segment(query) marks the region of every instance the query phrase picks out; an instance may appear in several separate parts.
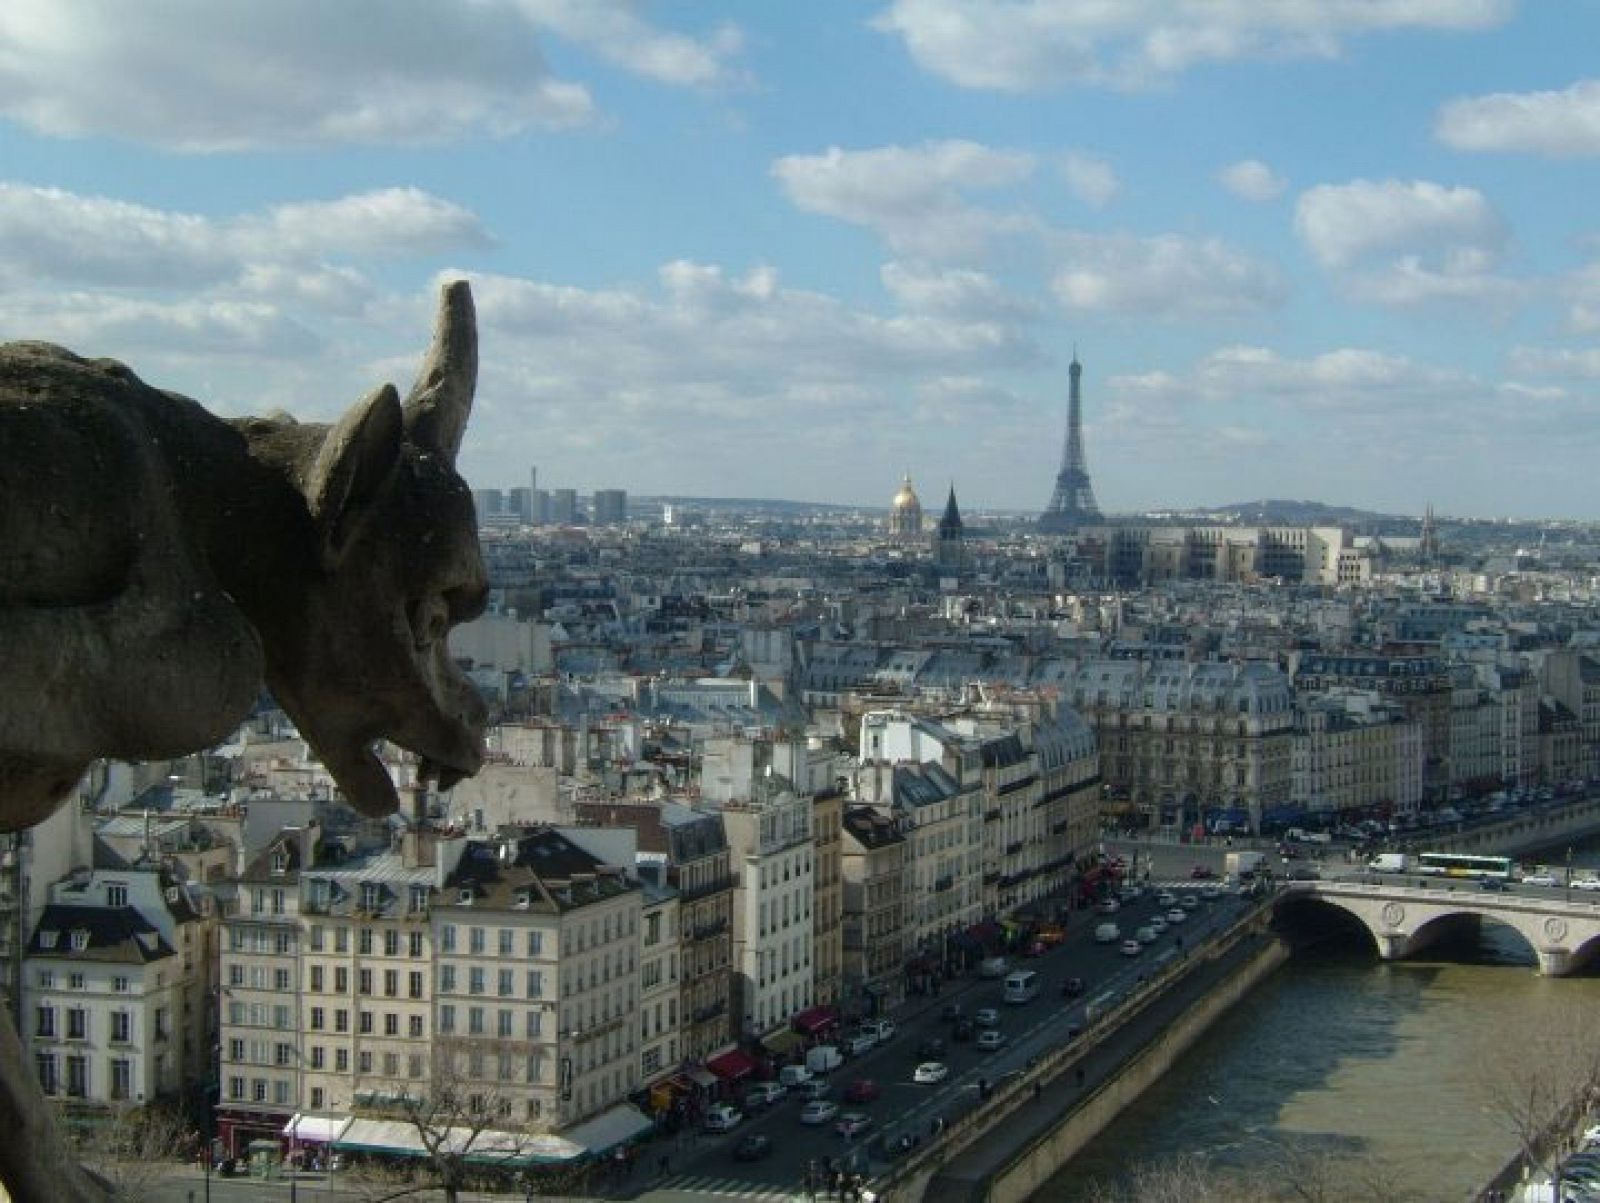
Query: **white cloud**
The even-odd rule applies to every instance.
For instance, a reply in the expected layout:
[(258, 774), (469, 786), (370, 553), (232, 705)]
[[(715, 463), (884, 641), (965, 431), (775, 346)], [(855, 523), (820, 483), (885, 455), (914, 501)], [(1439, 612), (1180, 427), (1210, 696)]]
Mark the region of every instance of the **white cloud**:
[(1035, 316), (1035, 307), (1008, 293), (992, 276), (979, 271), (958, 269), (938, 269), (926, 265), (891, 262), (880, 268), (880, 276), (886, 289), (904, 310), (983, 319), (1012, 319)]
[(1320, 185), (1303, 192), (1297, 203), (1294, 230), (1317, 262), (1334, 273), (1352, 296), (1388, 305), (1407, 306), (1446, 300), (1506, 308), (1524, 297), (1525, 287), (1497, 274), (1510, 242), (1509, 230), (1499, 213), (1481, 193), (1470, 187), (1449, 187), (1426, 181), (1357, 181), (1341, 185)]
[(1059, 235), (1054, 241), (1058, 266), (1051, 285), (1059, 301), (1070, 310), (1133, 313), (1165, 318), (1228, 315), (1258, 311), (1280, 305), (1286, 294), (1285, 282), (1274, 266), (1254, 259), (1216, 239), (1191, 239), (1173, 235), (1150, 237), (1075, 233)]
[(878, 28), (903, 39), (912, 58), (926, 69), (965, 87), (1023, 92), (1069, 85), (1141, 86), (1173, 76), (1198, 63), (1255, 58), (1334, 57), (1351, 36), (1404, 29), (1483, 30), (1505, 21), (1515, 9), (1515, 0), (1047, 0), (893, 0), (875, 21)]
[(118, 0), (8, 0), (0, 9), (0, 114), (48, 136), (107, 136), (193, 152), (356, 143), (435, 143), (471, 136), (501, 137), (532, 128), (564, 128), (592, 122), (596, 108), (585, 87), (553, 77), (538, 43), (547, 30), (583, 45), (627, 70), (671, 84), (710, 84), (724, 78), (726, 59), (740, 48), (737, 31), (722, 27), (704, 41), (656, 30), (638, 17), (631, 5), (586, 5), (564, 0), (482, 3), (477, 0), (166, 0), (158, 4), (128, 4)]
[(1227, 190), (1240, 198), (1255, 202), (1268, 202), (1283, 194), (1288, 182), (1260, 160), (1249, 159), (1236, 162), (1221, 169), (1218, 174), (1218, 179)]
[(98, 355), (122, 356), (134, 364), (150, 383), (166, 386), (143, 365), (189, 358), (211, 362), (238, 357), (273, 359), (314, 355), (325, 346), (323, 339), (305, 324), (270, 303), (197, 298), (175, 302), (73, 291), (62, 295), (20, 295), (0, 297), (0, 330), (26, 331), (28, 337), (45, 339)]
[(113, 199), (0, 182), (0, 284), (10, 279), (13, 287), (35, 281), (159, 289), (213, 287), (236, 283), (258, 296), (268, 287), (289, 288), (308, 300), (320, 293), (339, 305), (349, 305), (362, 285), (347, 269), (332, 269), (323, 259), (349, 257), (385, 260), (488, 245), (488, 235), (475, 216), (465, 209), (415, 189), (391, 189), (330, 200), (277, 206), (260, 213), (220, 219), (151, 208)]
[(1518, 347), (1513, 352), (1509, 360), (1514, 370), (1534, 376), (1574, 380), (1600, 380), (1600, 348), (1560, 349)]
[(516, 0), (516, 6), (534, 23), (587, 48), (631, 72), (666, 84), (703, 86), (726, 82), (729, 71), (727, 60), (743, 48), (743, 37), (737, 27), (724, 22), (703, 40), (656, 29), (641, 19), (634, 2), (596, 4), (591, 0)]
[(877, 230), (897, 251), (935, 258), (957, 257), (979, 253), (995, 235), (1032, 228), (1028, 219), (982, 211), (965, 202), (966, 191), (1005, 189), (1030, 177), (1037, 164), (1032, 154), (996, 150), (971, 141), (933, 141), (914, 147), (892, 146), (852, 152), (834, 147), (819, 155), (790, 155), (776, 160), (771, 171), (791, 201), (802, 210), (831, 216)]
[(1441, 141), (1459, 150), (1522, 152), (1555, 157), (1600, 156), (1600, 80), (1583, 80), (1562, 91), (1503, 93), (1454, 100), (1441, 107), (1434, 129)]
[(1121, 185), (1112, 167), (1102, 159), (1070, 151), (1061, 158), (1062, 176), (1068, 187), (1081, 201), (1095, 207), (1103, 207), (1120, 193)]

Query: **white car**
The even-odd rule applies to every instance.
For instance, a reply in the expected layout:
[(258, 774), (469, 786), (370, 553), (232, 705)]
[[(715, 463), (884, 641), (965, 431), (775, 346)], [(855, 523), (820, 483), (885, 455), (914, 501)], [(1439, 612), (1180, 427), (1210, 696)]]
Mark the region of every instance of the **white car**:
[(1160, 915), (1156, 915), (1149, 921), (1148, 927), (1158, 935), (1163, 933), (1167, 930), (1169, 925), (1164, 917)]
[(802, 1124), (813, 1125), (825, 1124), (836, 1117), (840, 1111), (837, 1103), (826, 1099), (815, 1099), (806, 1103), (801, 1110), (799, 1119)]
[(1527, 886), (1544, 887), (1557, 887), (1560, 883), (1554, 875), (1542, 873), (1525, 874), (1520, 879), (1520, 884)]
[(1186, 922), (1188, 918), (1187, 912), (1180, 908), (1175, 907), (1167, 912), (1166, 918), (1169, 924), (1180, 924)]
[(1600, 877), (1585, 877), (1572, 879), (1571, 885), (1573, 889), (1589, 891), (1600, 891)]
[(1147, 945), (1155, 943), (1158, 938), (1158, 934), (1152, 924), (1139, 927), (1135, 934), (1135, 938), (1138, 943), (1142, 945)]
[(1170, 892), (1163, 891), (1156, 896), (1157, 905), (1163, 907), (1171, 907), (1176, 905), (1176, 897)]
[(1137, 939), (1125, 939), (1120, 946), (1121, 953), (1126, 956), (1137, 956), (1142, 952), (1143, 946)]
[(925, 1062), (917, 1066), (913, 1075), (913, 1081), (918, 1084), (938, 1084), (944, 1082), (948, 1077), (949, 1072), (948, 1066), (940, 1062)]
[(703, 1126), (707, 1132), (724, 1132), (729, 1131), (738, 1125), (744, 1117), (742, 1112), (728, 1104), (713, 1105), (706, 1113), (703, 1122)]
[(1005, 1036), (997, 1029), (990, 1028), (979, 1033), (975, 1046), (981, 1051), (996, 1051), (1002, 1047), (1005, 1042)]

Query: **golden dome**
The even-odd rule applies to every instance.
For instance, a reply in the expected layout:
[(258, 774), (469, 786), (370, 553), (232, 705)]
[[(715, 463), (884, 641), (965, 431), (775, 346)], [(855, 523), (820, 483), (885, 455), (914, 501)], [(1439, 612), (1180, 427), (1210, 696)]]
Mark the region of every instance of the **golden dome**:
[(895, 511), (904, 511), (914, 507), (920, 511), (920, 501), (912, 486), (911, 479), (909, 473), (904, 479), (901, 487), (894, 497), (891, 503), (891, 509)]

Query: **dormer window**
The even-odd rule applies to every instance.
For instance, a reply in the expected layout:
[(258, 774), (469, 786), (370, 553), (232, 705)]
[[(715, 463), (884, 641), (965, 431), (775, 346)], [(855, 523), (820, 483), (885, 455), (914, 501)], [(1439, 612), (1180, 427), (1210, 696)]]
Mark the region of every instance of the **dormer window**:
[(424, 913), (427, 908), (429, 892), (427, 886), (414, 885), (410, 886), (410, 903), (409, 908), (412, 913)]
[(126, 884), (120, 883), (106, 883), (106, 906), (114, 908), (124, 907), (128, 905), (128, 890)]
[(459, 891), (459, 901), (461, 905), (471, 905), (473, 901), (473, 889), (469, 886), (464, 886)]
[(58, 932), (54, 930), (42, 930), (39, 934), (39, 942), (42, 949), (53, 949), (57, 946), (58, 936)]
[(289, 857), (286, 849), (280, 846), (271, 855), (271, 872), (275, 875), (282, 875), (287, 872), (289, 864)]
[(380, 885), (368, 882), (361, 885), (360, 907), (364, 910), (373, 911), (378, 910), (381, 904)]
[(89, 945), (89, 932), (85, 929), (76, 929), (71, 934), (71, 946), (74, 951), (82, 951), (87, 949)]

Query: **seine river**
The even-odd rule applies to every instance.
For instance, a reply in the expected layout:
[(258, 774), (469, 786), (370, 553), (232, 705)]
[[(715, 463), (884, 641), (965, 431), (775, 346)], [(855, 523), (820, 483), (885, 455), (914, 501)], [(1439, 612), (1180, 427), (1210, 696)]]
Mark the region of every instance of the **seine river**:
[[(1600, 1007), (1600, 975), (1557, 980), (1538, 977), (1532, 953), (1515, 933), (1486, 922), (1476, 937), (1433, 960), (1382, 964), (1368, 942), (1352, 940), (1322, 945), (1298, 955), (1215, 1025), (1191, 1053), (1034, 1197), (1035, 1203), (1076, 1203), (1093, 1197), (1092, 1183), (1117, 1189), (1137, 1164), (1186, 1155), (1200, 1155), (1259, 1175), (1286, 1146), (1331, 1154), (1350, 1169), (1345, 1188), (1352, 1198), (1364, 1197), (1357, 1181), (1370, 1182), (1375, 1168), (1398, 1191), (1388, 1197), (1454, 1203), (1470, 1197), (1517, 1148), (1516, 1136), (1486, 1102), (1487, 1067), (1504, 1058), (1509, 1035), (1543, 1019), (1555, 1027), (1574, 1006)], [(1574, 863), (1594, 865), (1600, 853), (1583, 849)]]

